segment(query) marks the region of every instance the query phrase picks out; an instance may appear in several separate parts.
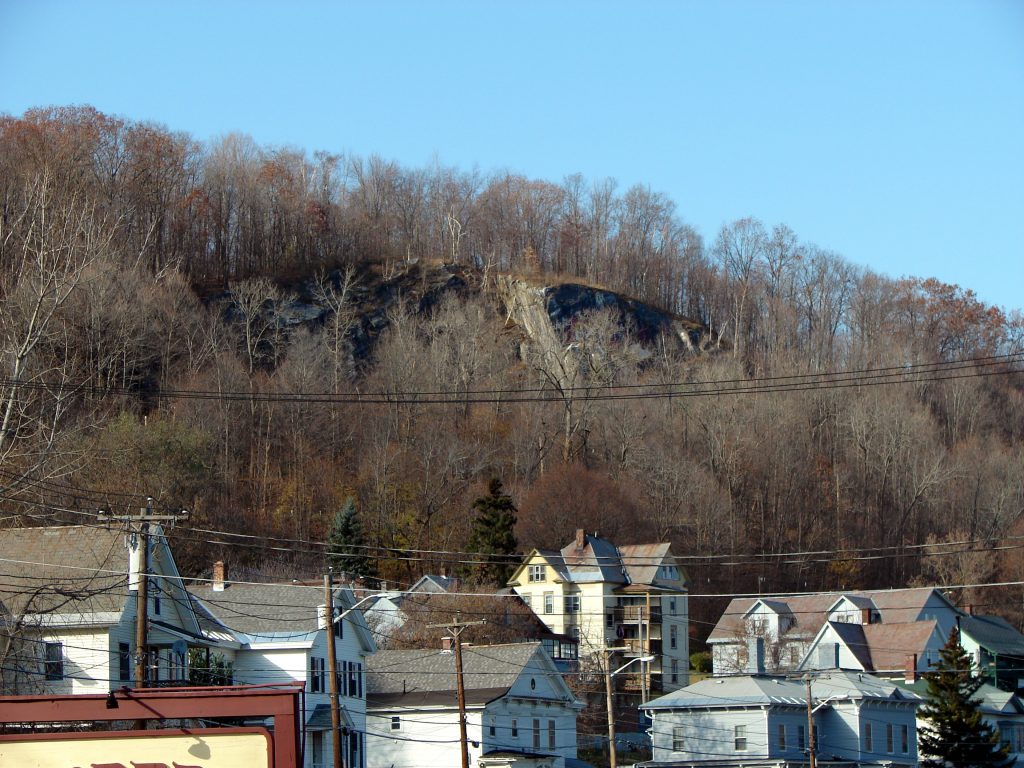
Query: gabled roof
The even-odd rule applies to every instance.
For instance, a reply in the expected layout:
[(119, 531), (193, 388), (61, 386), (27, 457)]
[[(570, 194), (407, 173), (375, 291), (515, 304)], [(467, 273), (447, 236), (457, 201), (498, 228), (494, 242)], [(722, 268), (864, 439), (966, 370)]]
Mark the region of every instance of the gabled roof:
[[(411, 706), (455, 704), (456, 692), (455, 657), (453, 652), (430, 649), (426, 650), (382, 650), (367, 659), (366, 676), (367, 703), (372, 706)], [(487, 646), (465, 646), (462, 651), (464, 689), (467, 704), (484, 704), (506, 694), (533, 658), (543, 652), (539, 642)]]
[(941, 644), (935, 620), (894, 624), (867, 624), (840, 622), (825, 622), (797, 669), (817, 669), (817, 652), (829, 633), (853, 655), (860, 669), (877, 674), (905, 671), (907, 657), (913, 654), (923, 660), (932, 638), (937, 638), (935, 645)]
[[(641, 709), (708, 709), (729, 710), (770, 705), (799, 708), (806, 708), (806, 685), (803, 681), (764, 675), (739, 675), (709, 678), (643, 704)], [(812, 697), (817, 701), (857, 701), (865, 699), (879, 699), (916, 705), (921, 702), (921, 697), (890, 682), (868, 674), (837, 670), (817, 677), (813, 681)]]
[(992, 616), (979, 616), (969, 615), (961, 618), (960, 625), (961, 631), (983, 648), (998, 655), (1016, 656), (1024, 657), (1024, 636), (1008, 622), (1000, 617)]
[(847, 601), (857, 608), (862, 609), (872, 609), (876, 608), (872, 598), (855, 594), (842, 594), (828, 609), (830, 612), (836, 609), (840, 603)]
[[(632, 589), (639, 591), (641, 586), (653, 586), (658, 579), (658, 569), (669, 555), (670, 543), (626, 545), (618, 548), (610, 541), (601, 537), (578, 532), (579, 537), (560, 550), (534, 549), (525, 558), (508, 583), (517, 584), (525, 568), (538, 557), (543, 558), (562, 581), (573, 583), (607, 583), (618, 585), (625, 591)], [(669, 591), (676, 590), (684, 593), (685, 588), (674, 587), (670, 584), (660, 584), (659, 588)]]
[(105, 615), (115, 624), (123, 609), (128, 593), (128, 553), (123, 532), (93, 526), (58, 526), (0, 530), (0, 602), (7, 613), (17, 616), (24, 614), (76, 614)]
[(916, 654), (922, 661), (933, 637), (937, 646), (941, 646), (943, 639), (937, 635), (939, 631), (937, 621), (931, 619), (912, 622), (885, 624), (872, 624), (863, 626), (865, 640), (869, 648), (872, 664), (871, 670), (877, 673), (902, 671), (906, 669), (907, 655)]
[(618, 547), (622, 564), (630, 584), (652, 585), (658, 577), (658, 569), (664, 562), (670, 550), (670, 543), (663, 543), (628, 545)]
[[(324, 588), (301, 584), (262, 584), (226, 582), (223, 591), (215, 591), (210, 584), (194, 585), (189, 587), (190, 594), (202, 603), (209, 622), (213, 621), (235, 634), (243, 635), (246, 642), (312, 642), (319, 628), (319, 617), (325, 603)], [(376, 648), (361, 611), (353, 610), (345, 618), (349, 625), (354, 626), (365, 649), (371, 652)], [(336, 612), (350, 609), (356, 603), (349, 588), (336, 588), (333, 594)]]
[(417, 593), (421, 592), (440, 593), (446, 593), (450, 591), (455, 584), (457, 580), (451, 577), (430, 574), (420, 577), (407, 591), (407, 593)]
[[(928, 587), (910, 589), (834, 592), (788, 596), (777, 596), (770, 598), (773, 602), (785, 602), (795, 618), (795, 624), (786, 634), (791, 636), (801, 634), (810, 636), (816, 634), (823, 624), (830, 609), (843, 597), (870, 601), (878, 611), (881, 622), (887, 624), (911, 623), (920, 620), (929, 600), (936, 596), (951, 612), (960, 613), (937, 589)], [(760, 598), (748, 597), (733, 599), (709, 636), (708, 642), (735, 642), (744, 635), (744, 619), (751, 606)]]
[(583, 547), (578, 547), (575, 540), (563, 548), (560, 553), (572, 581), (578, 583), (596, 582), (607, 583), (627, 583), (627, 578), (618, 550), (612, 542), (599, 536), (587, 534), (583, 536)]

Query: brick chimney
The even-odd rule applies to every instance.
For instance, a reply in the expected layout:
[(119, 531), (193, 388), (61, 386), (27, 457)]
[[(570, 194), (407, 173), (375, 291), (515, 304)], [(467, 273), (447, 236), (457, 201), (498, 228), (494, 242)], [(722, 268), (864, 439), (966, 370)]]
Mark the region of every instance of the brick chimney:
[(862, 620), (862, 624), (867, 625), (871, 624), (871, 608), (861, 608)]
[(213, 565), (213, 571), (212, 590), (216, 592), (221, 592), (225, 590), (226, 570), (225, 563), (222, 561), (216, 561)]
[(449, 636), (444, 636), (441, 640), (441, 649), (443, 653), (453, 653), (453, 639)]
[(910, 654), (905, 657), (905, 682), (909, 684), (916, 682), (917, 676), (917, 665), (918, 659), (917, 654)]

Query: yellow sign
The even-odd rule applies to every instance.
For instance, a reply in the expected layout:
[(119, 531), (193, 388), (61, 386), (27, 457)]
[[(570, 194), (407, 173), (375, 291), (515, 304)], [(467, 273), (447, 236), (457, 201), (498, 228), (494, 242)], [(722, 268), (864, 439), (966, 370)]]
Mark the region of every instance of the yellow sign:
[(269, 768), (271, 749), (269, 733), (264, 729), (233, 730), (204, 729), (192, 731), (156, 731), (23, 735), (0, 738), (0, 768)]

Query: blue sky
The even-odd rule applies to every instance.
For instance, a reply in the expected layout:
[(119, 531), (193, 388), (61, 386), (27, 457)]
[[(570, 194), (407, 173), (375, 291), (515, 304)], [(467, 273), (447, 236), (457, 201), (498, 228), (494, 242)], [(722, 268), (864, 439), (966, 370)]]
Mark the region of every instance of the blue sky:
[(702, 2), (498, 2), (192, 2), (0, 0), (0, 111), (18, 115), (31, 106), (89, 103), (105, 113), (160, 123), (207, 141), (234, 130), (250, 134), (259, 143), (387, 157), (412, 168), (433, 162), (485, 172), (507, 170), (556, 182), (577, 171), (592, 180), (613, 177), (622, 191), (638, 182), (673, 198), (683, 219), (711, 241), (721, 224), (747, 215), (792, 227), (801, 237), (890, 276), (932, 276), (973, 289), (983, 301), (1009, 308), (1024, 308), (1024, 2), (1005, 0)]

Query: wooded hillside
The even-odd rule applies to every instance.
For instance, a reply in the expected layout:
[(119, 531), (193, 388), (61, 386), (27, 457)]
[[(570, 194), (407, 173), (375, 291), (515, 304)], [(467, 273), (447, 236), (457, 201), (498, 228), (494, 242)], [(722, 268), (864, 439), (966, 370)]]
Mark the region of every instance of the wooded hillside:
[[(172, 534), (182, 572), (199, 574), (217, 557), (282, 576), (323, 566), (331, 520), (351, 497), (381, 577), (408, 583), (423, 572), (467, 568), (472, 503), (497, 476), (517, 504), (519, 548), (562, 546), (580, 526), (622, 543), (670, 538), (698, 594), (898, 586), (920, 579), (952, 585), (1024, 578), (1024, 378), (1020, 370), (1024, 319), (983, 304), (967, 288), (870, 272), (778, 225), (742, 218), (704, 241), (664, 194), (573, 176), (558, 182), (432, 166), (412, 170), (384, 160), (262, 146), (235, 134), (207, 146), (163, 127), (113, 118), (84, 107), (40, 110), (0, 120), (0, 474), (4, 524), (86, 520), (100, 509), (136, 510), (150, 494), (159, 509), (189, 508), (192, 519)], [(551, 295), (564, 285), (600, 288), (627, 298), (567, 312)], [(551, 324), (546, 341), (524, 322), (509, 287), (543, 296)], [(1019, 586), (972, 596), (994, 612), (1018, 615), (1024, 592)], [(690, 338), (640, 331), (648, 311), (690, 328)], [(692, 607), (698, 619), (714, 608), (705, 600)]]

